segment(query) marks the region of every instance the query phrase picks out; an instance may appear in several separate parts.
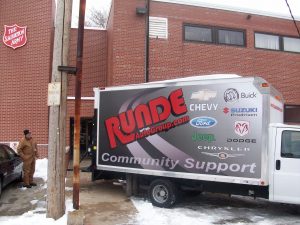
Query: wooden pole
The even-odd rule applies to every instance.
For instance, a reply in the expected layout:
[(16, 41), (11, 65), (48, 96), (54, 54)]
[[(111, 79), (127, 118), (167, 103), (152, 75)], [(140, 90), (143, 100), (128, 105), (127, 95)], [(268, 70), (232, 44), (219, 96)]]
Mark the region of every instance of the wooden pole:
[(86, 0), (80, 0), (78, 29), (77, 50), (77, 56), (76, 65), (77, 71), (76, 75), (75, 94), (75, 116), (74, 137), (74, 141), (73, 164), (73, 209), (79, 209), (79, 201), (80, 179), (79, 163), (80, 159), (80, 119), (81, 97), (81, 91), (82, 69), (83, 48), (84, 32), (84, 26), (85, 12)]
[(66, 131), (66, 110), (67, 88), (67, 73), (58, 71), (58, 66), (68, 64), (69, 42), (71, 22), (72, 0), (66, 0), (62, 1), (57, 1), (56, 19), (53, 52), (52, 71), (51, 82), (61, 82), (60, 105), (56, 105), (50, 106), (49, 115), (49, 134), (48, 157), (48, 169), (47, 192), (47, 217), (57, 219), (64, 215), (65, 211), (65, 159)]

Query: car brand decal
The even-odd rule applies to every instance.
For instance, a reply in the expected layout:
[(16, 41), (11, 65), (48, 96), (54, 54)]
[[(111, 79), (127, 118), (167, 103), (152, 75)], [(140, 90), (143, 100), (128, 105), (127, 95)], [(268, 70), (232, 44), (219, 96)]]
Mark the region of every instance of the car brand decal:
[(253, 92), (243, 92), (239, 93), (238, 90), (237, 90), (233, 88), (228, 88), (224, 93), (224, 98), (225, 102), (234, 103), (238, 101), (240, 99), (252, 99), (257, 97), (257, 93)]
[(235, 128), (235, 133), (242, 137), (248, 134), (249, 132), (250, 123), (247, 121), (235, 121), (234, 130)]
[(239, 94), (237, 90), (233, 88), (231, 88), (227, 89), (224, 93), (224, 98), (225, 102), (235, 102), (239, 100)]
[(225, 114), (231, 113), (228, 115), (233, 116), (258, 116), (257, 111), (258, 113), (258, 108), (252, 107), (254, 108), (247, 108), (243, 107), (237, 108), (230, 108), (227, 107), (223, 108), (224, 115)]
[(190, 121), (190, 125), (196, 128), (210, 128), (216, 125), (217, 124), (217, 120), (215, 118), (209, 117), (196, 117), (194, 118)]
[(256, 143), (256, 139), (251, 139), (247, 138), (249, 139), (237, 138), (227, 138), (227, 142), (230, 143)]
[(193, 92), (190, 99), (192, 99), (200, 101), (209, 101), (211, 99), (215, 98), (217, 96), (217, 92), (212, 90), (206, 89), (202, 89), (204, 90), (201, 90), (197, 92)]
[(214, 134), (206, 134), (195, 132), (194, 134), (193, 132), (192, 139), (194, 141), (206, 141), (210, 143), (211, 142), (215, 141), (215, 137)]
[(189, 106), (189, 110), (192, 111), (216, 111), (218, 107), (218, 104), (214, 104), (210, 103), (212, 104), (190, 104)]
[(229, 154), (225, 152), (216, 153), (202, 152), (200, 153), (211, 156), (218, 157), (220, 159), (224, 159), (236, 157), (240, 156), (244, 156), (244, 154)]

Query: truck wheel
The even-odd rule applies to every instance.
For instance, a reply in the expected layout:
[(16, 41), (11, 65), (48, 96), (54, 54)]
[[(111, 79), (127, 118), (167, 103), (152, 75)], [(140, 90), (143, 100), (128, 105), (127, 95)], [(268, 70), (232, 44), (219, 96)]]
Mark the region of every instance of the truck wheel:
[(171, 181), (167, 180), (158, 179), (153, 181), (150, 185), (148, 192), (149, 197), (152, 204), (152, 205), (163, 208), (169, 208), (174, 205), (177, 199), (177, 189), (176, 187)]

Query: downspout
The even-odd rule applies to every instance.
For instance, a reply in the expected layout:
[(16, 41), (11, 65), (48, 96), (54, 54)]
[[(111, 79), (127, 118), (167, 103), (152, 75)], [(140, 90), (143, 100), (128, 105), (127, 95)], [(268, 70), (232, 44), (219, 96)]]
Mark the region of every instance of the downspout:
[(149, 82), (149, 24), (150, 6), (150, 0), (146, 0), (146, 13), (145, 30), (145, 35), (146, 33), (145, 42), (145, 81), (146, 83)]

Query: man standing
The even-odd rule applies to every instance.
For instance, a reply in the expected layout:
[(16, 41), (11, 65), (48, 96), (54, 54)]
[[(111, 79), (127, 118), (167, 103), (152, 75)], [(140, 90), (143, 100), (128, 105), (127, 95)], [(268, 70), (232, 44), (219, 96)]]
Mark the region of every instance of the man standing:
[(35, 171), (35, 158), (38, 157), (37, 146), (37, 144), (31, 136), (31, 135), (30, 131), (26, 129), (25, 131), (24, 129), (24, 135), (25, 137), (21, 139), (17, 148), (17, 151), (23, 161), (23, 183), (24, 181), (23, 187), (30, 188), (37, 185), (37, 184), (33, 182), (33, 175)]

